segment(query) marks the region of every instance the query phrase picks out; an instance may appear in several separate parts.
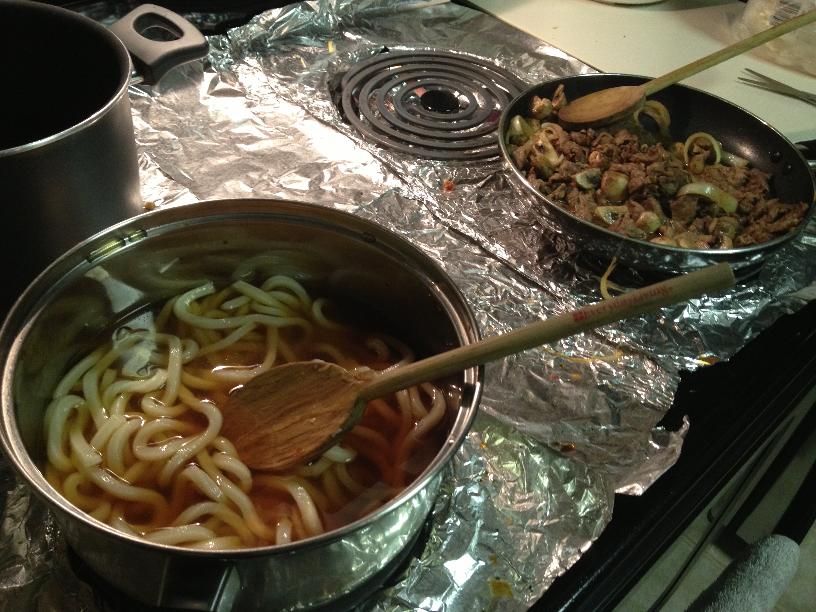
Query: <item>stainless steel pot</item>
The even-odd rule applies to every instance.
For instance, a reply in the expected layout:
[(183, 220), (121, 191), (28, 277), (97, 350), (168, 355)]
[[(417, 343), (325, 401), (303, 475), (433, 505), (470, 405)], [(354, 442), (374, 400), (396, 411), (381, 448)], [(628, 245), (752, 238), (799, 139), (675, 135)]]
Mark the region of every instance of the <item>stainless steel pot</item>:
[(290, 545), (229, 552), (197, 551), (151, 544), (116, 531), (72, 506), (46, 482), (40, 470), (44, 459), (42, 417), (53, 387), (71, 364), (99, 341), (99, 334), (143, 308), (200, 283), (203, 278), (224, 281), (251, 258), (281, 273), (293, 274), (306, 285), (376, 310), (423, 355), (478, 340), (477, 326), (467, 304), (451, 280), (432, 260), (401, 238), (375, 224), (333, 209), (286, 201), (230, 200), (208, 202), (150, 212), (118, 225), (77, 246), (56, 261), (30, 285), (12, 309), (0, 333), (0, 351), (3, 356), (1, 441), (6, 456), (26, 482), (48, 503), (74, 550), (95, 572), (129, 596), (148, 604), (197, 609), (303, 609), (328, 604), (358, 589), (389, 566), (415, 539), (428, 515), (448, 463), (462, 441), (476, 413), (481, 391), (482, 369), (473, 367), (457, 378), (462, 398), (446, 443), (425, 472), (396, 499), (369, 516), (342, 529)]
[[(0, 307), (4, 311), (32, 278), (65, 250), (106, 227), (142, 212), (137, 158), (128, 93), (134, 63), (146, 83), (155, 83), (173, 66), (205, 55), (208, 42), (189, 22), (161, 7), (143, 4), (109, 29), (75, 12), (38, 2), (0, 0), (0, 23), (7, 24), (0, 39), (0, 70), (4, 84), (0, 98), (4, 113), (0, 139), (0, 184), (3, 190), (6, 237), (1, 246), (0, 257), (16, 264), (7, 267)], [(133, 52), (133, 64), (123, 39)]]
[(798, 236), (815, 214), (814, 197), (816, 186), (807, 162), (797, 147), (775, 129), (747, 111), (721, 98), (688, 86), (674, 85), (650, 97), (663, 103), (669, 111), (671, 118), (670, 132), (673, 139), (681, 142), (694, 132), (708, 132), (722, 142), (723, 148), (746, 159), (755, 167), (769, 173), (776, 196), (787, 202), (807, 202), (811, 205), (807, 216), (794, 231), (761, 244), (729, 249), (691, 249), (655, 244), (621, 235), (574, 215), (536, 189), (517, 168), (510, 157), (504, 136), (514, 115), (529, 115), (530, 102), (535, 95), (551, 98), (558, 86), (563, 85), (568, 100), (605, 88), (643, 83), (648, 77), (617, 74), (583, 74), (555, 79), (532, 86), (512, 101), (504, 110), (499, 123), (500, 144), (502, 155), (511, 170), (511, 179), (543, 204), (542, 213), (565, 231), (565, 236), (606, 263), (617, 257), (620, 262), (634, 269), (670, 274), (684, 273), (707, 265), (728, 262), (738, 275), (745, 276), (757, 270), (766, 258)]

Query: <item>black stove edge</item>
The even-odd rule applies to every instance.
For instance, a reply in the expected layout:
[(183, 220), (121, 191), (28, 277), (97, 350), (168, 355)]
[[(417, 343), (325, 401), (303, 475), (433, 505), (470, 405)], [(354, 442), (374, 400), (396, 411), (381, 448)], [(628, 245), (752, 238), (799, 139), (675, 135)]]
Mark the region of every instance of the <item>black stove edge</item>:
[(675, 424), (688, 414), (691, 425), (678, 462), (641, 496), (616, 495), (612, 520), (598, 539), (571, 568), (556, 580), (532, 609), (539, 610), (595, 611), (612, 609), (739, 470), (747, 459), (766, 441), (816, 383), (816, 302), (812, 302), (796, 313), (784, 316), (748, 344), (729, 361), (691, 373), (684, 372), (674, 403), (664, 421)]

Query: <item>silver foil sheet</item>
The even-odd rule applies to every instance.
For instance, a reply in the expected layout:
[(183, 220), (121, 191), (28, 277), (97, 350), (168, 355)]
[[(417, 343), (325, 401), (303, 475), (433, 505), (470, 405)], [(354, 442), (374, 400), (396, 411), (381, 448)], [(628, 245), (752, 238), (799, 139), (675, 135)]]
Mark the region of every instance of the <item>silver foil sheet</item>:
[[(157, 87), (130, 88), (146, 208), (183, 205), (215, 198), (287, 198), (335, 207), (372, 219), (411, 240), (443, 266), (467, 297), (485, 336), (508, 331), (536, 319), (600, 299), (598, 277), (579, 264), (567, 241), (539, 218), (533, 202), (515, 191), (500, 160), (465, 163), (430, 161), (394, 153), (366, 141), (341, 118), (330, 94), (331, 78), (385, 47), (396, 50), (444, 50), (491, 60), (527, 83), (593, 70), (565, 53), (485, 15), (447, 2), (322, 0), (267, 11), (223, 36), (211, 37), (208, 58), (172, 71)], [(677, 460), (688, 423), (678, 432), (655, 426), (672, 403), (681, 370), (698, 368), (710, 358), (726, 359), (782, 314), (796, 310), (816, 294), (816, 228), (811, 227), (803, 238), (773, 257), (758, 275), (725, 294), (700, 299), (487, 365), (482, 412), (451, 467), (433, 514), (428, 544), (393, 585), (376, 593), (367, 610), (524, 610), (587, 549), (611, 519), (614, 492), (641, 493)], [(0, 475), (5, 499), (0, 550), (0, 610), (104, 610), (93, 589), (72, 571), (65, 546), (47, 513), (5, 467)]]

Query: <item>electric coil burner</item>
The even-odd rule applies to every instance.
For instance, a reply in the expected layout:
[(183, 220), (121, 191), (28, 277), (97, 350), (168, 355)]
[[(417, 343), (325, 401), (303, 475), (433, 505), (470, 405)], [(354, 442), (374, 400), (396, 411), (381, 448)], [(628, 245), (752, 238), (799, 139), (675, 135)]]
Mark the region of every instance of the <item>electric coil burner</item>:
[(365, 138), (391, 150), (424, 158), (442, 160), (476, 160), (499, 156), (496, 130), (501, 111), (526, 85), (511, 73), (486, 60), (467, 55), (438, 51), (394, 52), (386, 51), (358, 63), (341, 77), (339, 105), (344, 116)]

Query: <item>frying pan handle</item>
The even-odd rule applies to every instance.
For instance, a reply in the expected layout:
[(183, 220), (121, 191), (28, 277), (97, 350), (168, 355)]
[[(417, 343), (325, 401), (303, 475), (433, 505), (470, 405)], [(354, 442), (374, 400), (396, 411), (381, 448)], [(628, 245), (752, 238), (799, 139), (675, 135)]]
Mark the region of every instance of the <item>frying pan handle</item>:
[(208, 42), (201, 32), (192, 24), (181, 16), (165, 8), (151, 4), (142, 4), (109, 27), (125, 45), (133, 58), (135, 69), (143, 76), (143, 82), (152, 85), (158, 82), (165, 73), (177, 66), (203, 57), (208, 52)]

